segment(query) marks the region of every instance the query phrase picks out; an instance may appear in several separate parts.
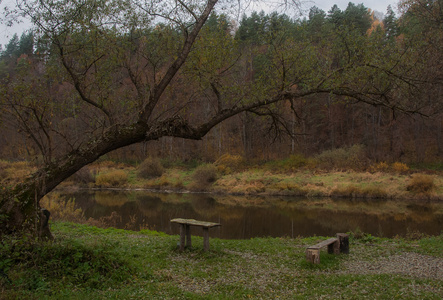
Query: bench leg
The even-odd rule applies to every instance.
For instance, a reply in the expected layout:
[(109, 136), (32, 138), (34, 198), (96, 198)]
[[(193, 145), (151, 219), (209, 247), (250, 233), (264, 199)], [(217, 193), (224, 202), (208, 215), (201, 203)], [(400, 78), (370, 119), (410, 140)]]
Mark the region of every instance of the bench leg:
[(340, 242), (338, 238), (337, 241), (333, 243), (328, 245), (328, 254), (339, 254), (340, 252)]
[(320, 250), (318, 249), (307, 249), (306, 252), (306, 260), (311, 263), (318, 264), (320, 263)]
[(186, 247), (189, 249), (193, 248), (192, 247), (191, 235), (190, 230), (190, 225), (186, 225)]
[(337, 233), (337, 238), (339, 241), (339, 251), (340, 253), (349, 254), (349, 237), (347, 234), (341, 233)]
[(185, 245), (185, 237), (186, 237), (185, 233), (186, 231), (185, 224), (180, 224), (180, 242), (179, 249), (180, 251), (184, 251)]
[(209, 228), (203, 227), (203, 239), (204, 247), (204, 251), (209, 251)]

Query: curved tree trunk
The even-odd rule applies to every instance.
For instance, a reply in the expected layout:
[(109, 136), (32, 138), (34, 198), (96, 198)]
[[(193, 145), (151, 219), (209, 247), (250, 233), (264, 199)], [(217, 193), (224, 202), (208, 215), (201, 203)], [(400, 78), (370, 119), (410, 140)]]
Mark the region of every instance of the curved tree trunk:
[[(90, 142), (86, 145), (56, 161), (43, 167), (10, 190), (2, 192), (0, 206), (0, 234), (12, 234), (18, 232), (29, 231), (32, 235), (44, 238), (51, 238), (51, 233), (46, 225), (49, 217), (49, 212), (41, 209), (38, 202), (47, 194), (53, 190), (61, 183), (83, 167), (95, 161), (103, 155), (117, 149), (139, 142), (158, 139), (164, 136), (180, 137), (190, 139), (201, 139), (214, 124), (194, 128), (190, 127), (186, 121), (177, 116), (152, 124), (135, 123), (128, 126), (115, 126), (111, 128), (99, 138)], [(220, 120), (227, 118), (231, 114), (226, 114)]]
[(45, 237), (50, 237), (50, 232), (45, 225), (49, 217), (47, 212), (41, 210), (39, 202), (46, 194), (50, 192), (66, 179), (86, 165), (93, 162), (103, 155), (113, 150), (142, 141), (146, 139), (147, 125), (135, 124), (130, 126), (120, 128), (116, 127), (112, 128), (99, 139), (93, 141), (76, 151), (70, 153), (59, 160), (45, 166), (8, 191), (3, 191), (2, 198), (0, 204), (0, 234), (10, 234), (15, 232), (28, 231), (36, 236)]

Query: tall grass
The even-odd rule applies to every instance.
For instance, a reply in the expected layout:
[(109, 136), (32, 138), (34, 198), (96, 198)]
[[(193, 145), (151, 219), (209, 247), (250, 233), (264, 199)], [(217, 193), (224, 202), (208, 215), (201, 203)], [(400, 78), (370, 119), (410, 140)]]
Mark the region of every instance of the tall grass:
[(128, 174), (123, 170), (113, 170), (106, 173), (100, 173), (96, 178), (96, 185), (103, 187), (120, 187), (125, 185), (128, 181)]
[(40, 202), (40, 206), (49, 210), (51, 214), (50, 218), (53, 220), (75, 222), (80, 223), (84, 223), (85, 221), (84, 215), (83, 211), (79, 208), (75, 207), (75, 198), (66, 199), (57, 193), (52, 193), (44, 197)]
[(406, 186), (408, 192), (409, 191), (415, 193), (421, 193), (426, 194), (430, 193), (435, 190), (436, 186), (434, 182), (434, 180), (432, 176), (421, 174), (417, 174), (412, 177), (412, 179), (408, 182), (407, 187)]

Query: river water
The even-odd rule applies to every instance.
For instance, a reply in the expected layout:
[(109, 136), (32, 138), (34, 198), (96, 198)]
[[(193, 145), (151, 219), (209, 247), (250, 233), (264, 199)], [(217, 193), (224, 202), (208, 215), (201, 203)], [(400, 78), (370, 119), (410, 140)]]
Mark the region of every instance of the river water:
[[(75, 198), (76, 206), (82, 209), (86, 218), (90, 218), (104, 222), (113, 227), (137, 230), (145, 228), (171, 234), (178, 234), (180, 225), (169, 223), (172, 218), (187, 218), (221, 223), (222, 226), (210, 230), (210, 236), (226, 239), (246, 239), (257, 237), (335, 236), (338, 232), (362, 232), (385, 237), (404, 236), (418, 232), (430, 235), (439, 235), (443, 229), (443, 203), (377, 200), (313, 199), (289, 197), (268, 197), (228, 196), (188, 193), (183, 194), (171, 193), (157, 193), (146, 191), (94, 191), (87, 190), (63, 194), (66, 198)], [(194, 229), (193, 234), (199, 235), (202, 229)]]

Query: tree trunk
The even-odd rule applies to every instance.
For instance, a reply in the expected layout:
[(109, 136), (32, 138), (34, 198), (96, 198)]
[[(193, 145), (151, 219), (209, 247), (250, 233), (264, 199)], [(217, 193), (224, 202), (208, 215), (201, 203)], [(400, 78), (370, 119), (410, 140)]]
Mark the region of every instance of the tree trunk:
[(83, 167), (95, 161), (103, 155), (117, 149), (143, 141), (156, 140), (165, 136), (199, 140), (214, 126), (232, 114), (228, 113), (217, 122), (203, 125), (193, 129), (186, 121), (177, 116), (150, 124), (138, 122), (128, 126), (114, 126), (110, 128), (103, 134), (77, 150), (71, 152), (62, 158), (43, 167), (12, 189), (2, 192), (0, 206), (0, 235), (28, 231), (35, 236), (51, 238), (50, 232), (46, 225), (49, 217), (47, 212), (41, 210), (39, 202), (45, 195), (53, 190), (61, 183)]
[[(79, 170), (84, 166), (93, 162), (103, 155), (113, 150), (142, 141), (146, 139), (148, 126), (140, 124), (136, 124), (129, 126), (120, 128), (116, 127), (112, 128), (99, 139), (91, 142), (78, 150), (70, 153), (61, 159), (45, 166), (17, 185), (13, 188), (2, 192), (0, 206), (0, 235), (13, 233), (27, 231), (33, 235), (45, 238), (51, 238), (47, 223), (49, 216), (48, 212), (42, 211), (39, 205), (39, 201), (48, 193), (55, 189), (59, 184)], [(157, 132), (153, 134), (154, 139), (158, 133)]]

